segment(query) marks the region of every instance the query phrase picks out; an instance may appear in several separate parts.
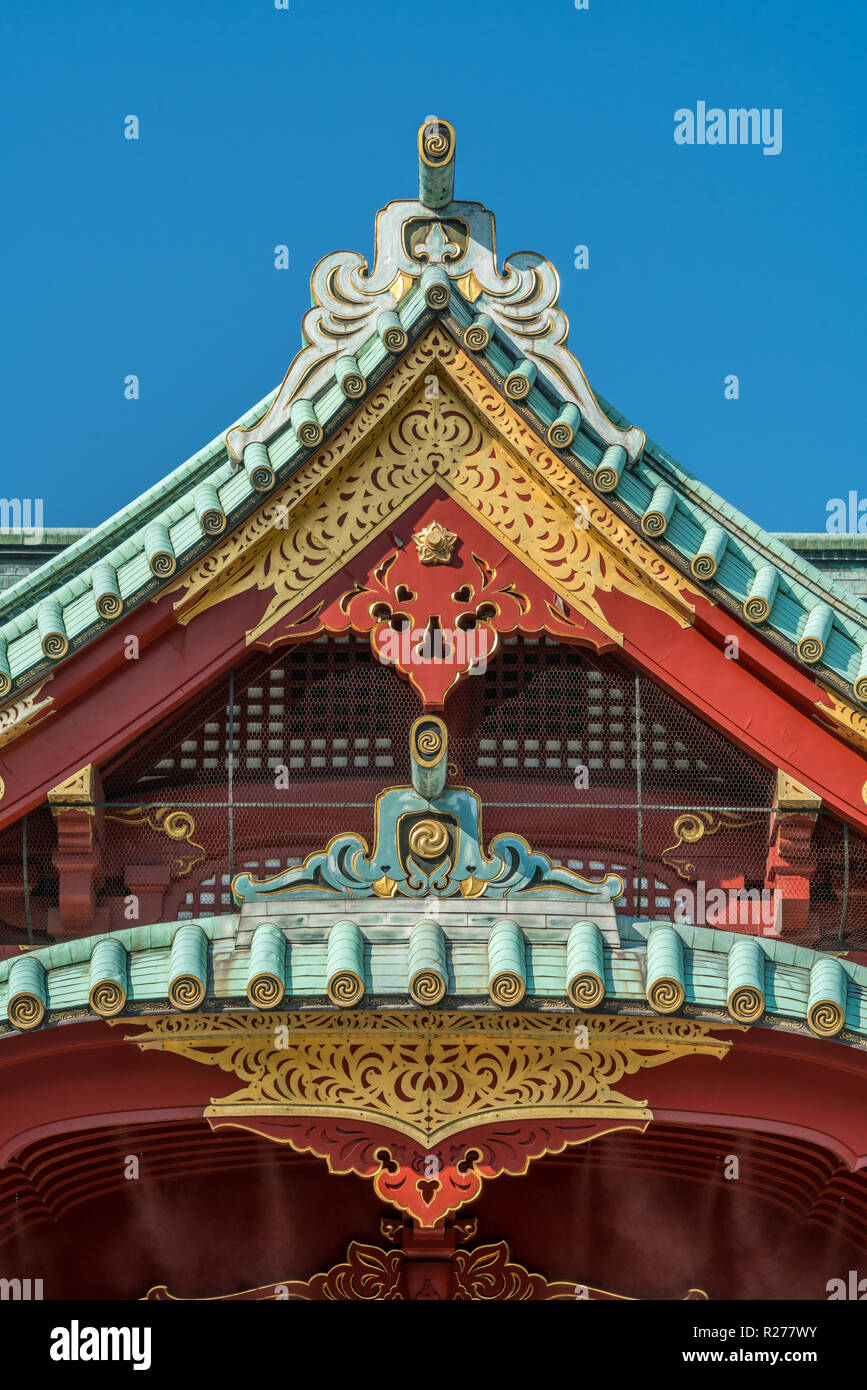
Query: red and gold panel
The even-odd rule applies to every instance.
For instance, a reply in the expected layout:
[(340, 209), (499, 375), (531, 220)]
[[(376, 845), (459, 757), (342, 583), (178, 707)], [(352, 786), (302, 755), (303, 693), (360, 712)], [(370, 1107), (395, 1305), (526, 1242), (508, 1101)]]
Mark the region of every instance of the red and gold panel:
[(431, 1227), (478, 1195), (485, 1180), (504, 1173), (524, 1174), (533, 1159), (621, 1128), (644, 1130), (652, 1115), (645, 1102), (621, 1093), (617, 1084), (626, 1076), (696, 1053), (723, 1058), (731, 1043), (715, 1039), (710, 1025), (688, 1020), (582, 1014), (578, 1033), (573, 1014), (310, 1011), (305, 1013), (166, 1016), (142, 1022), (143, 1031), (129, 1036), (144, 1051), (156, 1048), (235, 1075), (243, 1084), (240, 1090), (213, 1099), (204, 1114), (211, 1124), (249, 1130), (324, 1158), (334, 1173), (351, 1172), (371, 1180), (379, 1196), (409, 1214), (421, 1227)]

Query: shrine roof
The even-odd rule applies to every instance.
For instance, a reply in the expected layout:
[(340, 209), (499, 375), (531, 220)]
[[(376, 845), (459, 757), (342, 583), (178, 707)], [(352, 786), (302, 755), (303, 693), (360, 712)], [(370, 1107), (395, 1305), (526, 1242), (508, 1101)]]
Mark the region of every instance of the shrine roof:
[(771, 1028), (867, 1048), (867, 968), (848, 960), (779, 940), (704, 927), (619, 918), (616, 928), (584, 906), (554, 900), (486, 905), (447, 900), (440, 902), (437, 918), (421, 917), (411, 903), (398, 907), (344, 901), (325, 908), (319, 900), (263, 904), (251, 912), (126, 929), (34, 950), (0, 962), (0, 1036), (100, 1017), (233, 1010), (432, 1008), (467, 1009), (573, 1010), (577, 1027), (587, 1011), (688, 1017)]
[[(304, 319), (304, 343), (282, 382), (229, 428), (139, 498), (0, 594), (0, 698), (24, 686), (92, 641), (130, 610), (177, 583), (182, 571), (263, 504), (375, 390), (407, 346), (434, 320), (441, 323), (558, 457), (694, 584), (825, 683), (867, 705), (867, 604), (702, 483), (590, 387), (567, 345), (568, 321), (558, 305), (559, 281), (554, 265), (539, 256), (519, 252), (497, 267), (494, 218), (482, 205), (453, 199), (455, 133), (447, 122), (430, 122), (419, 131), (419, 199), (389, 203), (377, 216), (374, 265), (356, 253), (336, 252), (320, 261), (312, 276), (313, 306)], [(829, 548), (849, 551), (848, 537), (827, 537)]]

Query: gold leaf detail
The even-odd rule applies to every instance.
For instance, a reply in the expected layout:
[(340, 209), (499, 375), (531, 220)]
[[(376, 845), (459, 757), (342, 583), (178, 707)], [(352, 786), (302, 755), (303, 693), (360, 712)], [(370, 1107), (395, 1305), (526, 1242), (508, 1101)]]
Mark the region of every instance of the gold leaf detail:
[(408, 840), (410, 850), (423, 858), (432, 858), (442, 854), (449, 847), (449, 835), (447, 829), (441, 822), (431, 819), (426, 819), (415, 823), (409, 833)]
[(421, 563), (427, 565), (449, 563), (457, 535), (434, 521), (420, 531), (413, 534), (413, 539)]
[[(184, 624), (213, 605), (254, 589), (263, 594), (260, 616), (247, 633), (247, 642), (268, 646), (286, 637), (276, 630), (375, 537), (387, 528), (398, 514), (435, 484), (440, 487), (577, 611), (610, 639), (621, 644), (623, 635), (607, 621), (597, 596), (617, 589), (666, 612), (682, 627), (693, 621), (687, 581), (576, 477), (478, 371), (471, 359), (435, 326), (419, 340), (337, 434), (247, 521), (186, 572), (177, 591), (179, 619)], [(435, 364), (442, 380), (437, 399), (427, 400), (424, 381)], [(576, 528), (575, 515), (580, 503), (589, 525)]]
[[(731, 1044), (713, 1039), (710, 1024), (691, 1020), (585, 1014), (581, 1017), (590, 1034), (587, 1046), (575, 1047), (575, 1015), (411, 1011), (363, 1012), (347, 1011), (169, 1016), (152, 1019), (132, 1038), (141, 1048), (175, 1052), (238, 1077), (242, 1089), (215, 1099), (205, 1115), (242, 1117), (289, 1114), (332, 1116), (385, 1124), (429, 1146), (474, 1125), (532, 1114), (534, 1119), (591, 1116), (651, 1118), (645, 1104), (614, 1089), (624, 1077), (694, 1052), (723, 1057)], [(285, 1025), (289, 1048), (276, 1047), (277, 1025)]]

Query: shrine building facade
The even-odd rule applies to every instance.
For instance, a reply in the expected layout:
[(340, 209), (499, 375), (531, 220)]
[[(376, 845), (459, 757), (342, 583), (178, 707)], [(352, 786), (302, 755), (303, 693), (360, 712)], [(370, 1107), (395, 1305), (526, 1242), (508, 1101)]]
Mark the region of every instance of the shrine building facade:
[(335, 251), (315, 266), (302, 346), (279, 385), (193, 457), (103, 525), (0, 552), (0, 1196), (0, 1278), (43, 1280), (44, 1298), (382, 1300), (825, 1298), (865, 1252), (867, 1223), (867, 558), (858, 538), (772, 536), (710, 490), (590, 386), (570, 347), (555, 266), (531, 252), (498, 261), (493, 214), (455, 196), (455, 131), (439, 119), (417, 133), (418, 197), (388, 203), (376, 216), (374, 257)]

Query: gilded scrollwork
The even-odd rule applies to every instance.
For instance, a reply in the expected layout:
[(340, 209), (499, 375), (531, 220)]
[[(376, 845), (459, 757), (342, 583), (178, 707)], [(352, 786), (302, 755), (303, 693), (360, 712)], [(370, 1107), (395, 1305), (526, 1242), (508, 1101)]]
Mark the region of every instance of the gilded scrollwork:
[(174, 861), (176, 878), (186, 878), (191, 870), (205, 859), (205, 847), (192, 839), (196, 829), (194, 817), (187, 811), (175, 809), (170, 806), (141, 804), (135, 807), (105, 813), (105, 819), (129, 825), (143, 826), (158, 834), (163, 834), (173, 841), (186, 843), (198, 853), (180, 852)]
[[(426, 265), (434, 265), (473, 301), (483, 296), (486, 314), (580, 412), (594, 432), (608, 444), (622, 444), (631, 459), (638, 457), (644, 445), (644, 433), (635, 426), (618, 427), (603, 410), (567, 343), (570, 323), (559, 305), (560, 280), (555, 266), (540, 254), (521, 252), (506, 258), (501, 270), (497, 261), (495, 219), (482, 204), (452, 200), (450, 188), (434, 208), (421, 201), (421, 186), (418, 200), (394, 200), (376, 214), (374, 266), (356, 251), (336, 251), (320, 260), (310, 277), (313, 303), (302, 324), (304, 342), (262, 416), (251, 426), (236, 425), (226, 435), (231, 454), (240, 459), (247, 443), (268, 441), (286, 428), (294, 400), (317, 393), (330, 378), (337, 356), (353, 354), (373, 336), (380, 314), (391, 309), (416, 282)], [(419, 158), (428, 167), (443, 167), (453, 158), (454, 146), (442, 160), (431, 156), (431, 142), (420, 138)], [(436, 141), (450, 128), (447, 122), (438, 122)], [(448, 305), (448, 291), (441, 288), (441, 306)]]
[[(380, 427), (361, 444), (357, 421), (306, 464), (239, 532), (223, 541), (183, 577), (184, 592), (177, 604), (181, 623), (235, 595), (258, 589), (264, 595), (261, 615), (247, 633), (248, 642), (266, 645), (284, 638), (285, 625), (319, 588), (433, 484), (441, 487), (584, 618), (615, 643), (623, 636), (607, 619), (596, 595), (618, 589), (667, 613), (681, 625), (689, 624), (691, 613), (684, 580), (591, 493), (530, 430), (441, 329), (432, 327), (378, 392), (375, 415), (368, 414), (368, 429), (378, 415)], [(424, 381), (433, 364), (443, 381), (436, 396), (428, 400)], [(591, 524), (575, 524), (579, 502)]]
[(743, 828), (767, 823), (767, 815), (753, 815), (725, 810), (697, 810), (677, 815), (673, 824), (673, 832), (676, 837), (675, 842), (662, 852), (661, 861), (674, 869), (680, 878), (688, 881), (693, 879), (695, 874), (695, 864), (687, 855), (677, 856), (673, 853), (683, 845), (692, 845), (725, 829)]
[(645, 1103), (615, 1089), (624, 1077), (661, 1065), (686, 1052), (723, 1056), (731, 1044), (713, 1039), (710, 1024), (684, 1019), (641, 1019), (622, 1016), (582, 1015), (582, 1046), (577, 1046), (573, 1014), (511, 1015), (454, 1012), (370, 1014), (357, 1012), (330, 1012), (172, 1016), (151, 1019), (130, 1039), (142, 1048), (174, 1052), (237, 1077), (242, 1089), (214, 1099), (206, 1115), (242, 1119), (265, 1115), (334, 1117), (380, 1124), (429, 1147), (473, 1126), (527, 1116), (535, 1120), (599, 1117), (650, 1119)]
[[(466, 1301), (539, 1301), (543, 1300), (636, 1301), (630, 1296), (594, 1288), (576, 1280), (551, 1281), (513, 1259), (510, 1247), (505, 1241), (452, 1251), (444, 1261), (443, 1280), (439, 1280), (443, 1293), (435, 1290), (429, 1280), (413, 1293), (414, 1285), (407, 1285), (407, 1256), (402, 1249), (388, 1249), (352, 1240), (344, 1260), (307, 1280), (286, 1280), (233, 1293), (213, 1296), (214, 1301), (385, 1301), (426, 1298)], [(144, 1298), (148, 1301), (183, 1301), (164, 1284), (150, 1288)], [(402, 1229), (401, 1224), (384, 1220), (382, 1234), (392, 1241)], [(455, 1235), (461, 1240), (467, 1239), (467, 1227), (474, 1236), (476, 1223), (456, 1222)], [(704, 1300), (708, 1297), (702, 1290), (690, 1289), (684, 1299)]]

